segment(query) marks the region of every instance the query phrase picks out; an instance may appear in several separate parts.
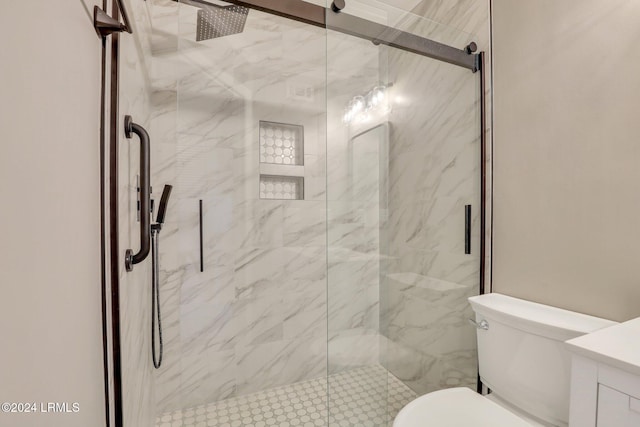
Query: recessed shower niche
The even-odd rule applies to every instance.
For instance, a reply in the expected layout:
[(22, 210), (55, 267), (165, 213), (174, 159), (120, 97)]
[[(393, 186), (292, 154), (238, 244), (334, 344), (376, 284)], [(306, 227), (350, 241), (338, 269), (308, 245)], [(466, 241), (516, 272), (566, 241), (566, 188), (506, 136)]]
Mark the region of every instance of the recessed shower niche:
[(260, 199), (300, 200), (304, 199), (304, 128), (300, 125), (263, 121), (259, 122), (260, 170)]
[(267, 199), (292, 200), (303, 200), (303, 178), (294, 176), (275, 176), (261, 175), (260, 180), (260, 199)]

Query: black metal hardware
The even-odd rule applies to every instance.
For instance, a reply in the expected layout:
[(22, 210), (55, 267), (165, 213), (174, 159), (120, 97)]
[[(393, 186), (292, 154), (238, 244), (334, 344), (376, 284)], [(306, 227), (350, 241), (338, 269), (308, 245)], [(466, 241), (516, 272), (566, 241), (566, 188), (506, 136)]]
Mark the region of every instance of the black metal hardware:
[[(159, 369), (162, 364), (163, 356), (163, 334), (161, 314), (160, 297), (159, 276), (160, 272), (159, 265), (159, 254), (158, 250), (159, 244), (159, 234), (162, 228), (164, 221), (168, 202), (172, 189), (172, 185), (165, 185), (163, 191), (159, 205), (156, 222), (150, 226), (151, 234), (151, 242), (152, 246), (151, 250), (152, 258), (152, 320), (151, 324), (152, 350), (152, 361), (155, 368)], [(156, 321), (157, 323), (158, 347), (156, 352)]]
[(141, 214), (140, 221), (140, 250), (134, 255), (132, 249), (127, 249), (125, 256), (125, 264), (127, 271), (132, 271), (134, 265), (143, 261), (149, 255), (151, 243), (150, 212), (150, 139), (148, 134), (143, 127), (133, 122), (131, 116), (125, 116), (124, 130), (126, 138), (131, 138), (133, 132), (140, 138), (140, 209)]
[(108, 327), (110, 320), (108, 313), (109, 306), (107, 292), (108, 292), (107, 281), (107, 253), (106, 249), (107, 235), (106, 208), (106, 159), (105, 157), (107, 152), (106, 147), (106, 82), (107, 56), (106, 43), (102, 43), (101, 56), (101, 84), (100, 107), (100, 196), (101, 260), (101, 303), (102, 333), (103, 349), (102, 347), (103, 361), (103, 379), (106, 426), (111, 426), (111, 396), (110, 377), (111, 375), (109, 363), (109, 331)]
[[(113, 424), (117, 427), (122, 427), (124, 422), (123, 388), (120, 301), (120, 250), (119, 227), (119, 199), (118, 195), (119, 187), (119, 147), (120, 139), (119, 126), (120, 122), (119, 99), (120, 80), (119, 75), (119, 64), (120, 50), (119, 33), (115, 32), (111, 37), (111, 47), (109, 53), (109, 106), (107, 111), (109, 115), (108, 170), (109, 182), (108, 186), (109, 220), (109, 273), (110, 283), (109, 292), (111, 323), (112, 372), (113, 408)], [(119, 9), (116, 3), (112, 1), (112, 17), (119, 18)], [(106, 39), (102, 38), (103, 49), (107, 47)], [(102, 4), (106, 11), (106, 0)]]
[(204, 261), (203, 248), (204, 244), (203, 225), (203, 201), (201, 198), (199, 201), (199, 240), (200, 262), (200, 272), (204, 272)]
[[(377, 45), (382, 44), (466, 68), (475, 73), (479, 68), (480, 64), (479, 55), (412, 34), (345, 13), (335, 13), (341, 10), (340, 6), (345, 3), (344, 0), (335, 0), (330, 8), (326, 8), (300, 0), (225, 0), (225, 2), (276, 15), (361, 38), (371, 41)], [(172, 0), (197, 7), (211, 7), (213, 4), (205, 0)]]
[[(155, 369), (159, 369), (162, 364), (163, 356), (163, 341), (161, 317), (160, 292), (159, 285), (159, 256), (158, 252), (159, 238), (159, 233), (161, 229), (161, 224), (153, 224), (151, 227), (152, 253), (152, 317), (151, 326), (152, 348), (152, 361)], [(159, 348), (156, 352), (156, 321), (157, 323), (157, 331)]]
[(105, 37), (115, 32), (120, 32), (124, 31), (132, 34), (132, 31), (129, 20), (124, 4), (119, 0), (114, 0), (114, 8), (117, 4), (118, 9), (122, 15), (124, 22), (123, 24), (117, 19), (110, 16), (102, 9), (98, 5), (94, 6), (94, 27), (100, 37)]
[(156, 220), (157, 224), (163, 224), (165, 218), (168, 201), (171, 194), (172, 189), (172, 185), (165, 185), (162, 193), (158, 209)]
[(331, 7), (332, 11), (338, 13), (345, 8), (346, 4), (345, 5), (345, 0), (334, 0), (331, 5)]
[(480, 266), (479, 289), (479, 294), (485, 294), (486, 274), (486, 223), (487, 201), (487, 130), (486, 117), (487, 113), (486, 106), (486, 75), (485, 52), (477, 53), (480, 84), (480, 163), (481, 176), (480, 221)]
[(467, 52), (467, 54), (471, 54), (476, 52), (477, 50), (477, 45), (475, 42), (471, 42), (470, 44), (465, 47), (465, 52)]
[[(119, 89), (119, 30), (131, 32), (124, 8), (120, 1), (112, 1), (112, 17), (118, 18), (120, 8), (124, 16), (126, 31), (121, 24), (113, 31), (101, 31), (96, 24), (96, 30), (100, 37), (112, 34), (111, 39), (109, 81), (109, 147), (104, 152), (108, 157), (108, 215), (108, 230), (103, 230), (105, 242), (107, 232), (109, 236), (109, 263), (108, 268), (110, 287), (104, 290), (104, 296), (108, 292), (110, 297), (111, 345), (110, 353), (113, 369), (110, 373), (105, 362), (105, 390), (109, 387), (106, 375), (112, 379), (113, 394), (104, 398), (108, 402), (111, 395), (113, 401), (113, 419), (116, 426), (123, 426), (122, 360), (121, 351), (119, 277), (120, 256), (118, 231), (119, 227), (118, 177), (119, 109), (118, 95)], [(463, 50), (473, 60), (460, 63), (447, 60), (438, 55), (430, 55), (422, 51), (400, 45), (388, 44), (393, 47), (465, 67), (475, 72), (480, 70), (481, 150), (481, 172), (482, 176), (480, 225), (480, 294), (485, 293), (485, 281), (490, 284), (490, 275), (485, 274), (485, 247), (486, 205), (493, 202), (487, 195), (486, 174), (488, 145), (486, 123), (485, 79), (484, 52), (472, 55)], [(224, 0), (228, 3), (239, 5), (302, 22), (319, 27), (326, 28), (326, 15), (329, 11), (323, 7), (299, 0)], [(460, 59), (456, 49), (445, 45), (448, 49), (443, 52), (445, 57), (452, 52), (454, 57)], [(181, 3), (197, 3), (205, 5), (210, 4), (202, 0), (180, 0)], [(107, 425), (111, 425), (109, 421), (109, 405), (107, 404)], [(331, 29), (343, 32), (335, 23)], [(103, 74), (103, 91), (107, 92), (104, 86), (107, 76)], [(101, 117), (106, 118), (107, 111), (105, 108)], [(372, 42), (380, 44), (379, 39), (373, 38)], [(106, 57), (105, 43), (103, 41), (103, 53)], [(480, 378), (478, 374), (478, 385), (481, 389)], [(349, 16), (342, 13), (335, 16)], [(103, 25), (112, 25), (107, 21)], [(106, 0), (103, 7), (106, 11)], [(105, 349), (108, 347), (105, 339)], [(104, 243), (102, 249), (106, 251)], [(106, 92), (104, 99), (106, 105)], [(101, 136), (106, 136), (104, 131)]]
[(471, 205), (465, 205), (465, 254), (471, 254)]
[(468, 53), (464, 50), (421, 37), (417, 35), (383, 25), (345, 13), (335, 13), (331, 12), (327, 14), (326, 28), (367, 40), (372, 41), (375, 45), (382, 44), (466, 68), (475, 73), (478, 69), (478, 62), (477, 55)]

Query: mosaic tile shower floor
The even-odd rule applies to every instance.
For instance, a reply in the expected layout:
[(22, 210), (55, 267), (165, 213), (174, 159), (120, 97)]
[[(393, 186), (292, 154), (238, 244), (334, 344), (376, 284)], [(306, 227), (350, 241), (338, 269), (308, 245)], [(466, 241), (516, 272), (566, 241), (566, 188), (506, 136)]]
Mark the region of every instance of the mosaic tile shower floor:
[(330, 395), (328, 415), (329, 419), (327, 424), (327, 379), (322, 378), (296, 383), (226, 400), (163, 414), (156, 419), (156, 427), (264, 427), (270, 426), (281, 427), (297, 426), (308, 427), (318, 426), (345, 427), (363, 426), (368, 427), (385, 427), (390, 425), (401, 408), (416, 397), (415, 393), (381, 366), (377, 365), (358, 368), (330, 376), (328, 380)]

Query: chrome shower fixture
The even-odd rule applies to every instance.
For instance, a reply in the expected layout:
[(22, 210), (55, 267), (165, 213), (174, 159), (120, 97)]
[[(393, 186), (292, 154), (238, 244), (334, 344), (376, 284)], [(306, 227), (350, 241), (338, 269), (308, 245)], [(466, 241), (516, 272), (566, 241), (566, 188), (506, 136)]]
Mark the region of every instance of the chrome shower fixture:
[(196, 41), (201, 41), (242, 33), (244, 29), (249, 10), (248, 8), (235, 5), (219, 6), (213, 5), (198, 9), (197, 20)]
[[(232, 4), (217, 0), (173, 0), (173, 1), (198, 8), (197, 17), (196, 41), (201, 41), (242, 33), (249, 13), (249, 8), (243, 6)], [(222, 3), (217, 4), (213, 2)]]

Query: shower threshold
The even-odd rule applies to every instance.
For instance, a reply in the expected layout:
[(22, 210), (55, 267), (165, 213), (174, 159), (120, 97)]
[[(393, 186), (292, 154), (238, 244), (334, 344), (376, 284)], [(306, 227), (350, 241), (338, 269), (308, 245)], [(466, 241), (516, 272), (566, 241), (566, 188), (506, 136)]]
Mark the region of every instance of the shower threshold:
[(401, 408), (416, 397), (415, 393), (402, 382), (380, 365), (371, 365), (344, 371), (330, 376), (277, 387), (247, 395), (240, 396), (212, 403), (166, 413), (156, 418), (156, 427), (265, 427), (269, 426), (282, 427), (296, 426), (311, 427), (317, 426), (346, 427), (360, 426), (381, 427), (390, 426)]

